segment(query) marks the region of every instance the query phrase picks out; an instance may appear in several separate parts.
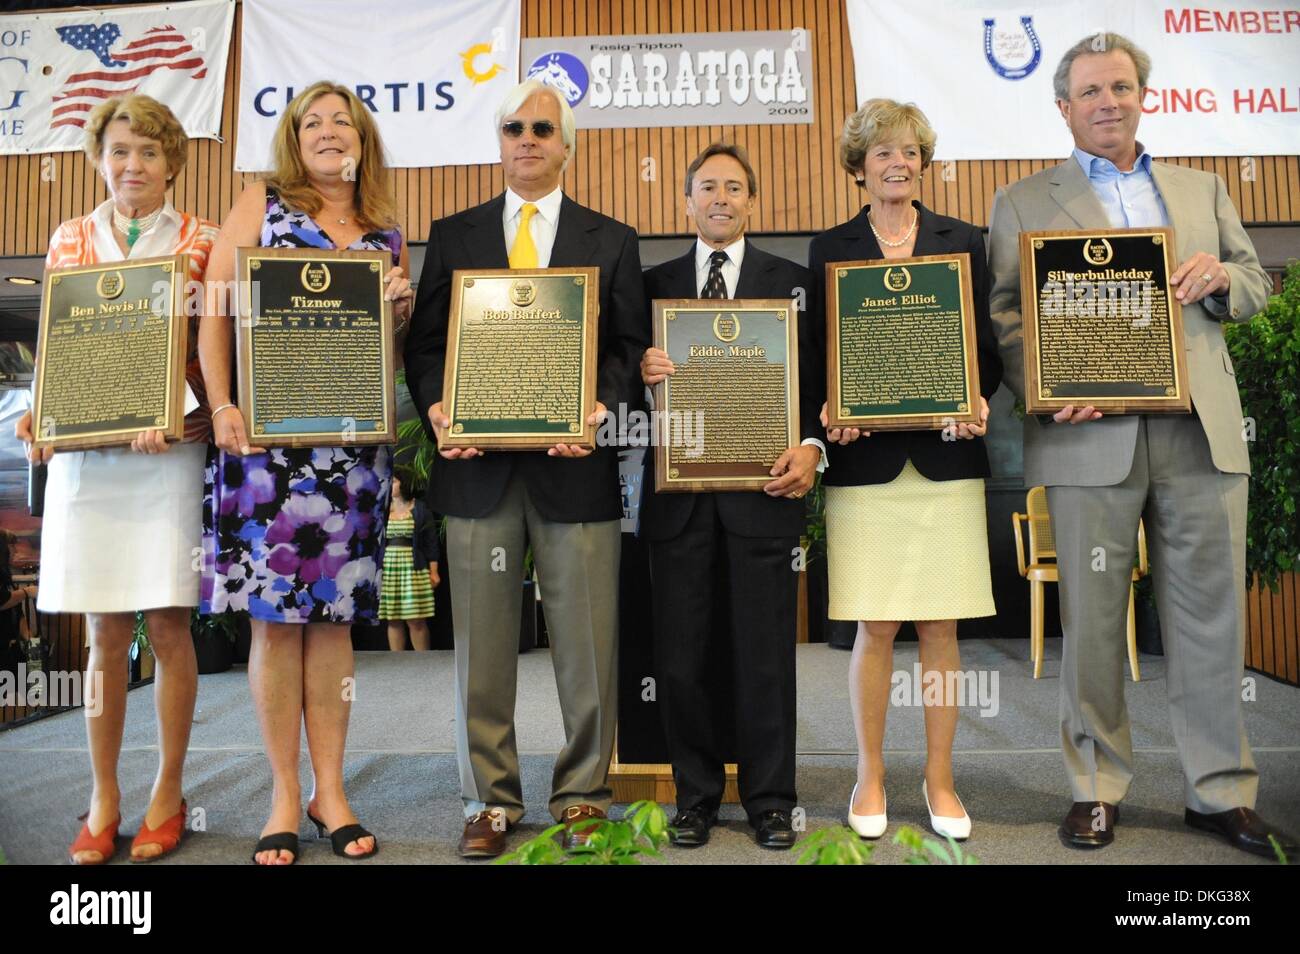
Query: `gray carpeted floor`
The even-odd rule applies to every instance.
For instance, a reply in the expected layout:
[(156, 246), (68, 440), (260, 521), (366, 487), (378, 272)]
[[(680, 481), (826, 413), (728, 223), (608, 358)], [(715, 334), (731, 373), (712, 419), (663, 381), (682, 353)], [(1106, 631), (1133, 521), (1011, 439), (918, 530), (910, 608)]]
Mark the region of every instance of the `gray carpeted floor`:
[[(975, 823), (968, 849), (986, 863), (1247, 863), (1261, 861), (1182, 825), (1183, 781), (1166, 710), (1163, 658), (1142, 656), (1143, 682), (1126, 686), (1138, 769), (1113, 846), (1101, 852), (1075, 852), (1062, 847), (1054, 832), (1069, 802), (1058, 743), (1059, 640), (1048, 640), (1044, 679), (1033, 681), (1024, 640), (962, 641), (963, 668), (998, 675), (997, 715), (982, 718), (977, 707), (963, 710), (955, 760), (958, 789)], [(346, 766), (349, 795), (357, 815), (380, 836), (382, 851), (372, 863), (454, 863), (461, 819), (454, 748), (452, 654), (358, 653), (358, 695), (353, 709)], [(269, 806), (270, 782), (242, 666), (227, 673), (202, 677), (185, 783), (191, 810), (202, 809), (206, 828), (164, 863), (246, 863)], [(0, 846), (11, 863), (61, 863), (89, 796), (90, 783), (82, 715), (73, 711), (0, 733)], [(847, 653), (812, 644), (799, 649), (799, 795), (809, 831), (841, 822), (854, 777), (855, 748), (846, 681)], [(1244, 704), (1247, 729), (1261, 777), (1257, 809), (1272, 822), (1300, 835), (1300, 690), (1255, 675), (1255, 700)], [(551, 824), (545, 809), (551, 766), (562, 732), (549, 654), (539, 650), (521, 657), (517, 724), (528, 816), (512, 845)], [(926, 813), (920, 790), (924, 759), (924, 734), (920, 707), (891, 708), (886, 742), (891, 830), (876, 851), (877, 862), (899, 861), (903, 852), (887, 842), (902, 823), (925, 829)], [(119, 861), (140, 821), (156, 766), (152, 687), (130, 692), (120, 773), (124, 816)], [(739, 806), (723, 806), (723, 825), (702, 850), (669, 850), (667, 863), (792, 864), (795, 854), (763, 851), (754, 846)], [(330, 854), (328, 842), (304, 838), (303, 862), (348, 864)], [(899, 644), (894, 666), (909, 673), (917, 656), (915, 644)], [(307, 761), (303, 757), (303, 790), (310, 790)]]

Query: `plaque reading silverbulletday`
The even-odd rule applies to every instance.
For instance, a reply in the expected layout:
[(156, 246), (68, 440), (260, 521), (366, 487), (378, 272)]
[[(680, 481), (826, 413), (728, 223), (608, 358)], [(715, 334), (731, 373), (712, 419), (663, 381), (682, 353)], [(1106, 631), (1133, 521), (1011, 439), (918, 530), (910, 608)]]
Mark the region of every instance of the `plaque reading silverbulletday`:
[(1067, 406), (1091, 406), (1106, 413), (1188, 413), (1191, 408), (1180, 306), (1170, 291), (1169, 276), (1175, 269), (1173, 232), (1167, 228), (1021, 232), (1020, 247), (1026, 412), (1051, 414)]
[(444, 413), (452, 420), (442, 446), (516, 450), (541, 450), (562, 443), (594, 448), (596, 427), (586, 423), (595, 406), (599, 269), (591, 266), (541, 269), (456, 270), (453, 274), (443, 398)]
[(654, 301), (654, 345), (668, 353), (676, 372), (655, 387), (658, 426), (654, 448), (657, 491), (707, 491), (760, 490), (773, 480), (770, 469), (784, 451), (799, 442), (797, 312), (792, 300), (724, 300), (680, 299)]
[(828, 417), (831, 428), (856, 427), (871, 431), (941, 429), (957, 423), (978, 423), (980, 396), (969, 254), (958, 253), (885, 260), (827, 263), (826, 270), (827, 291)]
[(397, 439), (391, 304), (384, 299), (383, 277), (392, 265), (391, 252), (380, 251), (263, 248), (238, 249), (239, 343), (238, 351), (240, 408), (250, 442), (254, 446), (336, 446), (392, 443)]
[(45, 274), (34, 384), (33, 428), (36, 445), (69, 450), (128, 444), (143, 430), (160, 429), (168, 441), (180, 441), (184, 430), (185, 365), (188, 327), (183, 304), (189, 257), (175, 256), (53, 270)]

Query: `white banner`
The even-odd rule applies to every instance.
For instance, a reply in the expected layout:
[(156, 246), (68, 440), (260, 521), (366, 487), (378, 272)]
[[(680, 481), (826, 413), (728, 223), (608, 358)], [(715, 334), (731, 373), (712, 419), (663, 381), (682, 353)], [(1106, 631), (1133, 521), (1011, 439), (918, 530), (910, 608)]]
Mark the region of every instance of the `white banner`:
[(1157, 156), (1231, 156), (1300, 154), (1300, 11), (1295, 0), (1198, 0), (1194, 6), (1138, 0), (1040, 0), (1030, 3), (1001, 0), (917, 0), (909, 5), (879, 0), (846, 0), (859, 102), (878, 95), (917, 103), (938, 133), (937, 158), (959, 160), (1060, 158), (1072, 150), (1072, 141), (1054, 101), (1052, 77), (1063, 54), (1077, 41), (1102, 30), (1122, 34), (1148, 53), (1153, 63), (1137, 137)]
[(282, 112), (294, 93), (321, 79), (352, 87), (374, 113), (392, 167), (415, 167), (495, 163), (500, 157), (493, 117), (497, 106), (519, 77), (520, 0), (370, 0), (364, 4), (349, 0), (246, 0), (243, 6), (241, 79), (236, 170), (261, 171), (270, 168), (271, 142)]
[(180, 4), (0, 16), (0, 155), (81, 150), (86, 118), (94, 107), (109, 98), (131, 92), (146, 94), (168, 105), (191, 137), (219, 138), (227, 60), (234, 15), (234, 0), (198, 0)]

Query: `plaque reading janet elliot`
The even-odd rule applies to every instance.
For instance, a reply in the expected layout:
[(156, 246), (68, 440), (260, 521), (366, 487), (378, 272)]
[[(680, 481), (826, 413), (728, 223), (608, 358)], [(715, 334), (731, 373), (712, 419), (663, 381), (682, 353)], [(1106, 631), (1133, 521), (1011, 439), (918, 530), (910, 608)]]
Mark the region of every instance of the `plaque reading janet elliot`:
[(831, 428), (855, 427), (870, 431), (942, 429), (956, 423), (978, 423), (980, 397), (969, 254), (954, 254), (826, 264), (827, 299), (828, 417)]
[(759, 491), (772, 480), (771, 467), (785, 450), (799, 442), (797, 312), (791, 299), (734, 300), (683, 299), (654, 301), (654, 345), (667, 352), (676, 372), (654, 388), (658, 427), (654, 448), (657, 491)]
[(160, 429), (168, 441), (180, 441), (184, 432), (185, 368), (188, 326), (184, 306), (188, 256), (181, 255), (94, 266), (78, 266), (46, 272), (34, 380), (33, 420), (36, 445), (71, 450), (129, 444), (143, 430)]
[(1170, 291), (1169, 277), (1175, 269), (1173, 232), (1166, 228), (1089, 231), (1044, 231), (1020, 233), (1020, 246), (1026, 411), (1033, 414), (1053, 413), (1069, 405), (1091, 406), (1106, 413), (1188, 413), (1191, 408), (1180, 306)]
[(442, 446), (513, 450), (541, 450), (561, 443), (595, 448), (595, 427), (586, 421), (595, 408), (597, 330), (599, 269), (593, 266), (540, 269), (455, 270), (453, 274), (443, 398), (444, 412), (451, 422)]
[(239, 346), (238, 355), (240, 408), (252, 446), (335, 446), (392, 443), (397, 440), (391, 303), (384, 300), (383, 277), (391, 266), (391, 253), (382, 251), (264, 248), (238, 249)]

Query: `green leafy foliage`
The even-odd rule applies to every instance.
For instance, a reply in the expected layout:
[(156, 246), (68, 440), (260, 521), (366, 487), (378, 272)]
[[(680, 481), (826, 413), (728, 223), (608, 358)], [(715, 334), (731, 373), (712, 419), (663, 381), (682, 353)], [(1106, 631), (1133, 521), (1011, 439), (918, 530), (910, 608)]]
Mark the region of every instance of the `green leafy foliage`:
[(894, 843), (906, 849), (908, 854), (903, 863), (915, 865), (939, 864), (948, 865), (976, 865), (980, 863), (975, 856), (964, 851), (958, 842), (950, 837), (946, 838), (946, 844), (924, 836), (915, 829), (904, 825), (895, 836)]
[(564, 824), (554, 825), (519, 846), (517, 850), (498, 859), (496, 864), (545, 865), (638, 865), (642, 858), (659, 858), (661, 850), (668, 844), (670, 830), (666, 812), (654, 801), (639, 801), (630, 805), (621, 821), (592, 819), (574, 825), (575, 830), (589, 833), (586, 843), (566, 850), (556, 838), (566, 829)]
[(1300, 522), (1297, 518), (1297, 491), (1300, 486), (1300, 462), (1296, 453), (1300, 443), (1300, 400), (1296, 397), (1300, 386), (1300, 262), (1292, 261), (1285, 276), (1281, 293), (1270, 298), (1267, 306), (1248, 323), (1224, 324), (1224, 334), (1236, 373), (1248, 437), (1253, 422), (1247, 539), (1247, 580), (1258, 574), (1260, 582), (1276, 591), (1281, 575), (1296, 570), (1300, 562)]
[(863, 840), (849, 828), (841, 825), (820, 829), (804, 839), (797, 861), (800, 865), (866, 865), (872, 863), (871, 858), (875, 846), (872, 842)]

